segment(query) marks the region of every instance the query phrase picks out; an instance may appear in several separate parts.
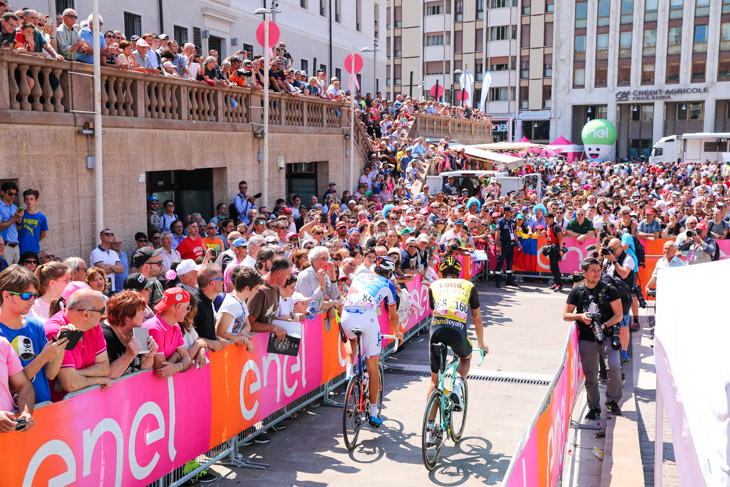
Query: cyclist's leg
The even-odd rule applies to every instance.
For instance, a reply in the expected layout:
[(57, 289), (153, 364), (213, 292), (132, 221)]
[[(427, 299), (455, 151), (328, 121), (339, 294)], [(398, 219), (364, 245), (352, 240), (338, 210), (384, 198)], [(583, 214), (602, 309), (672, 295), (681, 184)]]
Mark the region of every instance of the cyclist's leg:
[(466, 379), (470, 369), (470, 362), (472, 354), (472, 347), (471, 342), (468, 336), (464, 336), (461, 341), (456, 344), (452, 345), (453, 352), (461, 359), (457, 368), (457, 372), (461, 378)]
[[(427, 398), (428, 399), (435, 388), (438, 387), (439, 377), (439, 369), (441, 368), (441, 364), (445, 364), (448, 349), (444, 348), (441, 353), (436, 352), (432, 346), (435, 343), (445, 343), (443, 336), (443, 329), (439, 328), (435, 330), (431, 330), (431, 336), (429, 340), (429, 350), (431, 374), (431, 381), (429, 387)], [(437, 412), (436, 407), (429, 413), (429, 420), (434, 420)]]
[(379, 323), (375, 314), (366, 313), (361, 316), (360, 322), (363, 332), (361, 338), (362, 351), (369, 376), (369, 391), (371, 407), (377, 406), (378, 402), (379, 382), (379, 370), (378, 363), (381, 353), (382, 338)]
[(357, 339), (355, 334), (351, 330), (354, 328), (362, 328), (359, 325), (361, 314), (351, 313), (346, 310), (342, 312), (341, 321), (341, 325), (349, 344), (349, 352), (346, 358), (346, 370), (348, 378), (354, 375), (353, 370), (353, 366), (354, 362), (357, 357)]

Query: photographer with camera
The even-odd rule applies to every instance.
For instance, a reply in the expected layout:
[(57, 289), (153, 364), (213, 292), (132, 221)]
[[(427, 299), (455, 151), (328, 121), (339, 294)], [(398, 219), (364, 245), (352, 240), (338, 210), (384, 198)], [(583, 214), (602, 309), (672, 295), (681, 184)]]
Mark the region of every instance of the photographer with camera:
[(688, 229), (685, 233), (685, 240), (677, 246), (677, 250), (687, 251), (687, 265), (699, 264), (719, 260), (719, 248), (716, 241), (708, 235), (707, 221), (703, 220), (696, 225), (694, 230)]
[(545, 214), (545, 218), (547, 225), (547, 244), (543, 249), (543, 254), (549, 256), (550, 270), (553, 277), (554, 283), (551, 289), (556, 292), (562, 291), (562, 276), (559, 267), (559, 263), (564, 255), (563, 248), (563, 232), (561, 226), (555, 222), (554, 214), (552, 212)]
[(622, 320), (622, 306), (618, 289), (601, 281), (601, 265), (596, 258), (587, 258), (582, 262), (581, 267), (585, 281), (575, 286), (568, 296), (563, 315), (564, 321), (574, 321), (578, 327), (579, 335), (579, 352), (584, 374), (586, 379), (585, 384), (588, 404), (590, 409), (585, 419), (593, 421), (599, 418), (601, 413), (600, 402), (600, 393), (598, 385), (599, 357), (608, 362), (606, 401), (606, 408), (611, 414), (622, 415), (617, 402), (621, 399), (622, 391), (621, 368), (619, 355), (615, 340), (604, 339), (615, 335), (615, 325)]
[[(638, 295), (635, 289), (636, 281), (635, 262), (632, 256), (625, 252), (623, 246), (618, 238), (612, 238), (608, 243), (607, 247), (601, 250), (601, 256), (605, 261), (606, 269), (606, 273), (615, 279), (619, 279), (624, 282), (631, 292)], [(621, 360), (622, 364), (629, 364), (628, 350), (628, 346), (630, 339), (630, 333), (629, 329), (630, 321), (630, 315), (628, 312), (624, 314), (620, 324)], [(645, 308), (645, 303), (643, 295), (640, 300)]]

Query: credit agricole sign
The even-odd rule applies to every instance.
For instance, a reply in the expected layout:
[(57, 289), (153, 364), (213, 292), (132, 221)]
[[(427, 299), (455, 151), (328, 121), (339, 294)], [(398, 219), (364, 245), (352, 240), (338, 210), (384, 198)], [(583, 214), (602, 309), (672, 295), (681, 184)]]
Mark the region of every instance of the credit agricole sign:
[(615, 97), (616, 101), (643, 101), (666, 100), (670, 100), (679, 95), (690, 95), (705, 94), (709, 93), (709, 87), (700, 87), (674, 88), (655, 88), (649, 89), (627, 90), (615, 91)]

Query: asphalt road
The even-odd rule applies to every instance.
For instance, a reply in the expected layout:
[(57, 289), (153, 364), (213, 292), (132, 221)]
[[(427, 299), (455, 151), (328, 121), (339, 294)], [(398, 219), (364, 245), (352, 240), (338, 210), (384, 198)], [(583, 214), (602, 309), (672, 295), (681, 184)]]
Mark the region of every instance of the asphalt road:
[[(414, 338), (388, 362), (392, 369), (386, 373), (383, 412), (384, 425), (376, 431), (366, 426), (361, 431), (357, 447), (352, 451), (347, 451), (342, 439), (342, 409), (322, 406), (301, 411), (298, 418), (285, 421), (288, 429), (267, 435), (272, 440), (267, 444), (242, 447), (241, 452), (246, 458), (270, 464), (266, 471), (215, 466), (211, 469), (222, 477), (216, 482), (220, 486), (262, 484), (269, 486), (340, 486), (369, 485), (406, 487), (430, 484), (446, 486), (469, 485), (500, 485), (515, 449), (536, 411), (560, 360), (569, 324), (561, 320), (566, 294), (556, 295), (540, 284), (524, 283), (518, 288), (496, 289), (490, 285), (478, 287), (486, 338), (490, 352), (481, 368), (473, 360), (469, 385), (469, 408), (464, 439), (456, 446), (449, 439), (443, 447), (439, 464), (433, 472), (428, 472), (422, 464), (420, 431), (428, 386), (428, 370), (427, 333)], [(341, 404), (343, 393), (335, 397)]]

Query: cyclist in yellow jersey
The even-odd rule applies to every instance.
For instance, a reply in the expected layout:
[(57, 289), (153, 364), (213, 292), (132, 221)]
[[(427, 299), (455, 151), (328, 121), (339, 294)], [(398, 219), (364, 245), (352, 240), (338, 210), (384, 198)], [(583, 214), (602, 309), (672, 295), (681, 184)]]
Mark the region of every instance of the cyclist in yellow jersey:
[[(429, 299), (432, 311), (432, 316), (429, 345), (431, 370), (431, 382), (428, 393), (429, 396), (438, 383), (438, 374), (442, 359), (430, 344), (443, 343), (449, 346), (460, 359), (457, 371), (458, 377), (451, 395), (455, 410), (461, 410), (461, 393), (463, 382), (469, 373), (472, 347), (467, 331), (467, 319), (470, 311), (474, 322), (478, 343), (478, 348), (487, 353), (488, 349), (483, 340), (483, 327), (478, 296), (474, 284), (467, 280), (459, 278), (462, 267), (460, 261), (450, 255), (441, 262), (439, 269), (443, 277), (429, 286)], [(443, 352), (445, 362), (446, 348)]]

